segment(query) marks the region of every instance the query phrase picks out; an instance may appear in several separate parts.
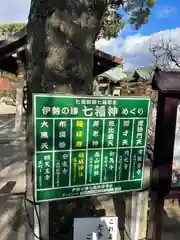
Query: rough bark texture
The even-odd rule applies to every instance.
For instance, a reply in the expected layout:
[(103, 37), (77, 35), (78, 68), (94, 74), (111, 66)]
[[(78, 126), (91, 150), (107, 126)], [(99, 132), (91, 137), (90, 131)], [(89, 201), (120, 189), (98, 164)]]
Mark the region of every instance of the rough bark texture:
[(49, 92), (90, 94), (91, 90), (93, 65), (93, 57), (94, 43), (100, 28), (100, 22), (105, 6), (104, 0), (95, 1), (87, 0), (79, 0), (75, 1), (71, 0), (62, 1), (56, 0), (32, 0), (28, 25), (28, 50), (29, 67), (28, 76), (28, 107), (27, 111), (28, 117), (28, 143), (31, 156), (33, 152), (32, 145), (32, 127), (31, 118), (32, 108), (31, 104), (32, 100), (32, 93)]
[[(33, 145), (32, 104), (32, 93), (51, 92), (79, 94), (91, 94), (92, 88), (93, 64), (93, 59), (94, 43), (100, 30), (101, 19), (106, 6), (106, 0), (53, 0), (32, 0), (28, 26), (29, 54), (28, 88), (27, 131), (27, 143), (28, 153), (30, 157), (28, 166), (32, 165)], [(121, 216), (119, 224), (119, 228), (123, 233), (124, 227), (125, 203), (122, 193), (113, 197), (109, 195), (105, 197), (84, 198), (68, 201), (58, 201), (50, 203), (50, 239), (56, 239), (67, 240), (72, 238), (73, 221), (74, 217), (103, 216)]]

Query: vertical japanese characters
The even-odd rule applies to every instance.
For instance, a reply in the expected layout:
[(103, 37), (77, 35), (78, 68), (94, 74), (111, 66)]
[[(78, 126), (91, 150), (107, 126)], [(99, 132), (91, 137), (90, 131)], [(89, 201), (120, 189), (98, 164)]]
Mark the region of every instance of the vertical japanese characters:
[(149, 99), (144, 99), (104, 98), (99, 99), (92, 97), (74, 97), (70, 96), (44, 97), (38, 95), (34, 98), (36, 103), (35, 110), (35, 160), (37, 199), (46, 198), (51, 200), (52, 194), (56, 198), (66, 198), (101, 193), (122, 191), (130, 189), (140, 189), (142, 183), (144, 159), (146, 146), (146, 133), (148, 121)]

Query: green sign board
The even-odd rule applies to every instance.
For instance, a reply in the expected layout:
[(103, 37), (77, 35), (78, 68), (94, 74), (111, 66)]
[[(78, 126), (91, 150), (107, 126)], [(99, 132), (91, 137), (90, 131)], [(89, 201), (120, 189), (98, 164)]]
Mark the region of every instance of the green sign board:
[(108, 194), (112, 193), (137, 190), (142, 188), (144, 160), (145, 156), (148, 119), (150, 100), (145, 97), (104, 97), (61, 95), (35, 94), (33, 102), (34, 109), (35, 151), (34, 165), (35, 171), (35, 197), (37, 202), (80, 197), (94, 195)]

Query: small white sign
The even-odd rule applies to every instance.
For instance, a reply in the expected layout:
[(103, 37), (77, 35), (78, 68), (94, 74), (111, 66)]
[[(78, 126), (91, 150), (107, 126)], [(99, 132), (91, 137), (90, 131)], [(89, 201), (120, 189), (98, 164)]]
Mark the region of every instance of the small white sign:
[(93, 218), (75, 218), (74, 221), (74, 240), (117, 240), (118, 232), (118, 217), (95, 217)]

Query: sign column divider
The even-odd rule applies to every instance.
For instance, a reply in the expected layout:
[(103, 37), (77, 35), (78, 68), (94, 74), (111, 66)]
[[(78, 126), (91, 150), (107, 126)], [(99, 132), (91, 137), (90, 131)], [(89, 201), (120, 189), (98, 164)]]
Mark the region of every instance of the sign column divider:
[(132, 161), (132, 156), (133, 144), (133, 140), (134, 134), (133, 136), (134, 130), (134, 126), (135, 122), (133, 118), (132, 121), (132, 133), (131, 138), (132, 136), (131, 143), (130, 158), (129, 171), (129, 175), (128, 180), (130, 180), (131, 176)]
[(85, 184), (87, 184), (87, 180), (88, 168), (88, 148), (89, 134), (89, 121), (91, 120), (87, 119), (87, 129), (86, 144), (86, 158), (85, 173)]
[(53, 119), (53, 149), (52, 156), (53, 154), (52, 163), (52, 186), (54, 189), (54, 177), (55, 173), (54, 175), (55, 165), (55, 119)]
[(69, 186), (71, 186), (71, 172), (72, 158), (72, 129), (73, 121), (74, 120), (70, 119), (70, 152), (69, 167)]
[(118, 120), (118, 126), (117, 139), (117, 143), (116, 154), (116, 158), (115, 171), (115, 181), (117, 181), (117, 173), (118, 159), (118, 153), (119, 145), (118, 147), (119, 142), (119, 138), (120, 124), (120, 117)]
[(101, 157), (101, 173), (100, 171), (101, 174), (100, 179), (100, 183), (102, 183), (102, 174), (103, 170), (102, 172), (103, 166), (103, 154), (104, 146), (103, 148), (104, 144), (104, 137), (105, 123), (105, 119), (101, 120), (103, 121), (102, 137), (102, 144)]

